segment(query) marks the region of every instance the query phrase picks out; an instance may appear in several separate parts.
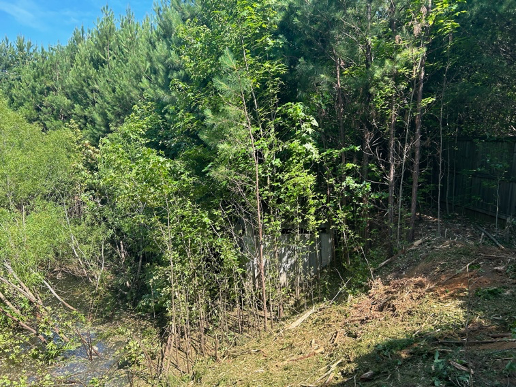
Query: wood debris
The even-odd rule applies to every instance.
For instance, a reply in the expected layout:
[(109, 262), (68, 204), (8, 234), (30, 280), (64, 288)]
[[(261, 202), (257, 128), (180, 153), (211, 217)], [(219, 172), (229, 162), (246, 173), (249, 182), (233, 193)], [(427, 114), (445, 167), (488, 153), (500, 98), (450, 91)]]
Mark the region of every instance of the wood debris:
[(310, 315), (317, 311), (317, 309), (311, 309), (305, 313), (299, 318), (287, 327), (285, 328), (288, 329), (293, 329), (297, 327), (303, 323)]
[(469, 373), (471, 375), (475, 374), (473, 370), (466, 367), (454, 361), (450, 360), (449, 359), (449, 363), (454, 367), (459, 370)]
[(362, 381), (368, 381), (374, 378), (375, 372), (371, 370), (358, 377)]

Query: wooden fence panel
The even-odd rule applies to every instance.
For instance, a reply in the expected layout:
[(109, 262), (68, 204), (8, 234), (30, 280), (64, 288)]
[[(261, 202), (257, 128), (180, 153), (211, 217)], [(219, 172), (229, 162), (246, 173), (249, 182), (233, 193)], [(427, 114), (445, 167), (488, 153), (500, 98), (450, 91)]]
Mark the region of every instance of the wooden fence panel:
[(479, 140), (462, 139), (446, 144), (443, 155), (445, 163), (445, 176), (442, 181), (445, 202), (453, 208), (458, 207), (504, 219), (513, 218), (516, 214), (516, 139), (498, 140)]

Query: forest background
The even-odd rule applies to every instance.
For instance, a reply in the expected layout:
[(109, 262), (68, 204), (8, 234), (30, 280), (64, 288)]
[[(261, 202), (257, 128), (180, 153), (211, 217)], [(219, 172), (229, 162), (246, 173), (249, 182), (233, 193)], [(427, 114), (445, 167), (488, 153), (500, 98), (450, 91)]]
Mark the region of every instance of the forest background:
[[(506, 138), (515, 135), (515, 1), (459, 0), (360, 0), (320, 1), (276, 0), (165, 1), (156, 5), (154, 15), (138, 24), (130, 12), (118, 19), (108, 7), (92, 30), (76, 29), (68, 44), (41, 48), (22, 38), (0, 42), (0, 85), (3, 95), (0, 105), (0, 290), (2, 322), (40, 332), (38, 291), (55, 270), (66, 270), (89, 279), (98, 295), (114, 293), (118, 303), (153, 318), (163, 331), (162, 371), (168, 372), (174, 347), (184, 355), (174, 366), (186, 374), (208, 345), (249, 327), (266, 329), (297, 300), (323, 297), (302, 269), (303, 250), (316, 247), (317, 235), (324, 230), (331, 234), (334, 263), (343, 275), (358, 284), (367, 282), (371, 263), (384, 260), (414, 240), (418, 212), (429, 211), (439, 219), (454, 213), (448, 204), (451, 193), (440, 189), (452, 164), (444, 155), (458, 138)], [(278, 265), (284, 234), (293, 240), (296, 267), (287, 282), (280, 281)], [(256, 248), (243, 249), (243, 236), (253, 236)], [(254, 261), (256, 277), (245, 269)]]

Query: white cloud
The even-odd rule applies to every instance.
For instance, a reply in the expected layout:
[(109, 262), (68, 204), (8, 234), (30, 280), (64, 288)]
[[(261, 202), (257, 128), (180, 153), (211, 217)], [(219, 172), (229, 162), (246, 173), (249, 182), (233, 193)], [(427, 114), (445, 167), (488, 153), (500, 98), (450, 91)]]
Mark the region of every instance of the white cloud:
[(29, 26), (35, 26), (39, 24), (36, 15), (32, 12), (37, 9), (37, 5), (30, 1), (13, 1), (15, 2), (0, 1), (0, 10), (5, 12), (15, 18), (18, 23)]
[(124, 14), (128, 3), (132, 3), (136, 5), (135, 11), (145, 3), (150, 7), (151, 2), (147, 0), (138, 1), (134, 0), (50, 0), (43, 1), (38, 0), (0, 0), (0, 30), (13, 39), (17, 34), (30, 39), (34, 43), (53, 43), (58, 40), (64, 45), (73, 33), (74, 28), (83, 26), (87, 29), (94, 27), (98, 18), (102, 17), (101, 8), (107, 4), (115, 12), (115, 19)]

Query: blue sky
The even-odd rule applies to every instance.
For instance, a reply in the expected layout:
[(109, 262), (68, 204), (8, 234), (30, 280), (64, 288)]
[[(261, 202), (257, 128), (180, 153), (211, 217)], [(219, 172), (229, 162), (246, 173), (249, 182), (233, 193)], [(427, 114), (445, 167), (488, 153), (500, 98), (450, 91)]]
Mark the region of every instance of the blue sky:
[(153, 15), (153, 0), (78, 0), (74, 1), (66, 0), (0, 0), (0, 40), (5, 37), (14, 42), (19, 34), (40, 46), (56, 45), (59, 41), (63, 45), (67, 43), (75, 28), (83, 25), (86, 30), (95, 26), (97, 19), (102, 16), (101, 8), (107, 4), (113, 11), (116, 17), (125, 15), (127, 7), (130, 7), (137, 20), (141, 21), (146, 15)]

